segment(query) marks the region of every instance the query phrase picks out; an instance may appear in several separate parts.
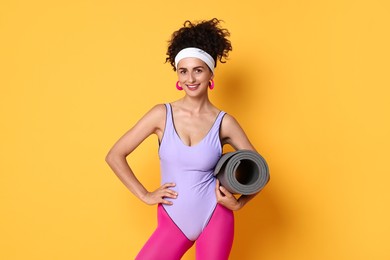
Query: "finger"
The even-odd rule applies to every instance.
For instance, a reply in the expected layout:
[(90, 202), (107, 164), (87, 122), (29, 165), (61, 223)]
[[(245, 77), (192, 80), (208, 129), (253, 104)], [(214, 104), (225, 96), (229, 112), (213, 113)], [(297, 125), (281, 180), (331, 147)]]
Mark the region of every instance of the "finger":
[(162, 187), (162, 192), (165, 194), (170, 194), (175, 196), (179, 195), (178, 194), (176, 191), (172, 190), (167, 187), (163, 188)]
[(224, 187), (222, 186), (221, 186), (220, 182), (217, 178), (216, 182), (216, 186), (215, 189), (217, 194), (218, 194), (222, 197), (224, 196), (223, 189), (220, 189)]
[(219, 200), (222, 196), (221, 191), (220, 193), (219, 189), (216, 189), (215, 192), (217, 200)]
[(220, 185), (219, 189), (224, 195), (228, 197), (232, 197), (233, 196), (232, 193), (229, 192), (225, 187), (221, 186)]
[(161, 186), (163, 188), (167, 188), (176, 186), (176, 184), (172, 182), (168, 183), (166, 183)]
[(168, 190), (164, 193), (163, 197), (176, 198), (177, 198), (177, 193), (169, 190)]
[(173, 202), (166, 200), (162, 199), (161, 204), (169, 205), (173, 205)]
[(215, 188), (216, 192), (219, 192), (219, 189), (220, 183), (218, 179), (216, 179), (216, 184)]
[(220, 200), (223, 196), (223, 195), (220, 190), (219, 188), (219, 184), (217, 185), (216, 186), (215, 191), (217, 200)]

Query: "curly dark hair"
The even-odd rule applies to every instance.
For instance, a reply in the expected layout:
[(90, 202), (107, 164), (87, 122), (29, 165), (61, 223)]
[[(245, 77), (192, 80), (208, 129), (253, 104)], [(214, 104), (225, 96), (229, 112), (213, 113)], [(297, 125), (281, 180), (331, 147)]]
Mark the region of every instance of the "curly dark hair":
[(218, 59), (221, 63), (227, 62), (222, 59), (227, 59), (229, 51), (233, 50), (231, 43), (227, 38), (231, 35), (228, 30), (220, 27), (221, 20), (214, 18), (212, 19), (194, 23), (188, 20), (184, 22), (183, 27), (173, 33), (169, 42), (168, 41), (168, 46), (166, 62), (169, 62), (172, 66), (174, 71), (176, 71), (175, 64), (175, 57), (182, 49), (190, 47), (195, 47), (203, 50), (212, 56), (215, 61), (215, 67)]

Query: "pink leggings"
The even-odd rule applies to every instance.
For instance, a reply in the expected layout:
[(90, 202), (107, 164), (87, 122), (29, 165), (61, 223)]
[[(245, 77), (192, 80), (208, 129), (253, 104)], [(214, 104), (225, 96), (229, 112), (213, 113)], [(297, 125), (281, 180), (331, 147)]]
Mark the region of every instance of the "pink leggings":
[[(191, 248), (194, 243), (195, 242), (188, 239), (171, 219), (162, 206), (163, 205), (158, 205), (158, 224), (157, 228), (136, 257), (139, 260), (152, 260), (156, 259), (167, 260), (180, 260), (187, 250)], [(218, 204), (208, 224), (196, 241), (196, 260), (205, 260), (216, 259), (221, 260), (228, 259), (233, 242), (234, 232), (234, 219), (233, 212)]]

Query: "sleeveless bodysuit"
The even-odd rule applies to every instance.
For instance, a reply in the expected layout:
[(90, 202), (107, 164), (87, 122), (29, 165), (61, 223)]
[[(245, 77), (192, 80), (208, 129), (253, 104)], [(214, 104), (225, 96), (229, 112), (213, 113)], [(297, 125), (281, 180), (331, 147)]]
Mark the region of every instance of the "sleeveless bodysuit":
[(221, 111), (207, 134), (199, 143), (192, 146), (185, 145), (180, 138), (175, 129), (171, 105), (166, 103), (167, 116), (165, 128), (159, 149), (159, 153), (162, 179), (161, 183), (173, 182), (177, 184), (173, 188), (178, 194), (177, 199), (165, 199), (172, 201), (174, 205), (163, 205), (164, 209), (172, 220), (189, 240), (194, 241), (198, 238), (208, 223), (217, 205), (215, 191), (216, 180), (213, 174), (214, 168), (221, 156), (222, 150), (219, 134), (221, 123), (225, 113)]

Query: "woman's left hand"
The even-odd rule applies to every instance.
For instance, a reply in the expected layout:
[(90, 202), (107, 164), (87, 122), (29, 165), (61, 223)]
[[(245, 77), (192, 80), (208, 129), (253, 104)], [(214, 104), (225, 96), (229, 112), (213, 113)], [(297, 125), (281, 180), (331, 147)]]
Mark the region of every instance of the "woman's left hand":
[(234, 195), (227, 190), (227, 189), (222, 186), (220, 186), (220, 183), (218, 179), (216, 181), (216, 186), (215, 190), (216, 194), (217, 202), (218, 203), (231, 210), (238, 210), (243, 206), (240, 202), (240, 201), (236, 199)]

